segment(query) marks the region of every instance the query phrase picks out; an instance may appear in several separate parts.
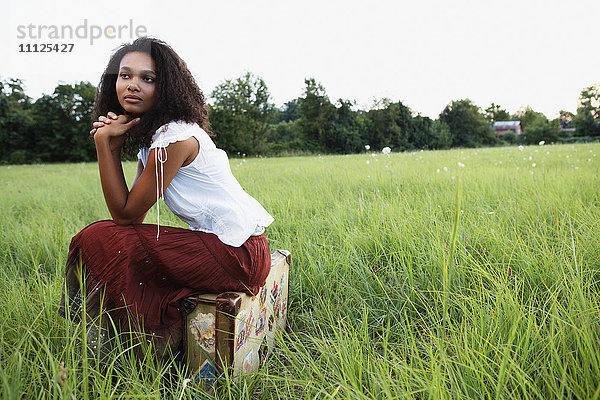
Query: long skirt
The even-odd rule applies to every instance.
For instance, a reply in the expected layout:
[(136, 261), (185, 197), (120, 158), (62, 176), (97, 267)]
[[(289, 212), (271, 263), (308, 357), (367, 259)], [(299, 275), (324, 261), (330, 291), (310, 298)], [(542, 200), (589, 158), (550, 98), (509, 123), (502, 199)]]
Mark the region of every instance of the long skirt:
[[(65, 316), (67, 303), (71, 313), (76, 314), (85, 301), (88, 316), (94, 317), (106, 312), (119, 328), (134, 327), (153, 339), (155, 349), (176, 349), (181, 342), (183, 316), (179, 302), (190, 296), (206, 293), (219, 293), (225, 291), (241, 291), (256, 294), (265, 281), (270, 269), (270, 250), (264, 234), (250, 237), (241, 247), (233, 247), (222, 243), (216, 235), (187, 229), (165, 226), (160, 226), (160, 235), (157, 240), (157, 226), (149, 224), (116, 225), (113, 221), (107, 220), (93, 223), (74, 236), (70, 245), (66, 269), (65, 288), (61, 302), (61, 314)], [(83, 300), (79, 284), (85, 281), (85, 294)]]

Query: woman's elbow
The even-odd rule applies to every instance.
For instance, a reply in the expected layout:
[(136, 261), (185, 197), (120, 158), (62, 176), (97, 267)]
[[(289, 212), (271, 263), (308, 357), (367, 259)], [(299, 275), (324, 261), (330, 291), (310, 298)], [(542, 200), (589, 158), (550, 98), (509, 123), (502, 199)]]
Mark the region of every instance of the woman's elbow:
[(113, 222), (118, 225), (120, 226), (124, 226), (133, 224), (135, 220), (136, 219), (131, 218), (113, 217)]
[(140, 218), (139, 216), (122, 215), (118, 215), (112, 214), (112, 218), (114, 223), (120, 226), (123, 226), (130, 225), (137, 222)]
[(129, 225), (136, 223), (142, 223), (146, 215), (147, 211), (140, 214), (138, 210), (129, 210), (125, 208), (117, 210), (111, 210), (111, 214), (113, 222), (118, 225), (122, 226)]

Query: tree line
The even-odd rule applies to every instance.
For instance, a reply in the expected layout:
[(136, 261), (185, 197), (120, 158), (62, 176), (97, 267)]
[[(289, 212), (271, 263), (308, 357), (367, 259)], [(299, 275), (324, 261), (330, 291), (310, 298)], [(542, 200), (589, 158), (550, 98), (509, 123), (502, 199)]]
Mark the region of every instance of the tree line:
[[(511, 114), (500, 106), (492, 103), (488, 108), (482, 109), (468, 99), (451, 101), (441, 112), (436, 120), (416, 113), (403, 103), (384, 99), (375, 102), (369, 110), (359, 110), (353, 101), (342, 99), (332, 102), (323, 86), (313, 78), (306, 79), (302, 96), (277, 107), (272, 102), (268, 88), (263, 79), (247, 72), (239, 78), (222, 81), (210, 94), (209, 117), (215, 143), (231, 156), (241, 156), (316, 153), (336, 154), (362, 152), (367, 144), (372, 150), (390, 146), (393, 151), (524, 144), (596, 140), (600, 138), (600, 84), (582, 89), (576, 114), (561, 110), (558, 118), (550, 120), (543, 114), (528, 107)], [(95, 159), (94, 144), (87, 133), (90, 129), (96, 88), (88, 82), (57, 85), (53, 93), (43, 95), (35, 101), (25, 94), (22, 81), (18, 79), (0, 80), (0, 163), (62, 162), (90, 161)], [(495, 133), (491, 123), (505, 120), (520, 120), (524, 133), (507, 132), (500, 138)]]

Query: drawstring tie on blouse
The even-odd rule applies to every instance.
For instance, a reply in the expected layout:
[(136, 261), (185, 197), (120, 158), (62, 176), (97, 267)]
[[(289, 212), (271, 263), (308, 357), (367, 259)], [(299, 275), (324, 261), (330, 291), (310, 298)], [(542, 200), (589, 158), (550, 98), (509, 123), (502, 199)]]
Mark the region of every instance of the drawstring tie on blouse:
[[(159, 240), (160, 228), (160, 206), (159, 200), (163, 198), (164, 192), (164, 164), (168, 158), (167, 151), (165, 143), (160, 143), (155, 149), (154, 159), (155, 161), (156, 192), (157, 219), (157, 232), (156, 239)], [(159, 171), (159, 163), (160, 165), (160, 174)]]

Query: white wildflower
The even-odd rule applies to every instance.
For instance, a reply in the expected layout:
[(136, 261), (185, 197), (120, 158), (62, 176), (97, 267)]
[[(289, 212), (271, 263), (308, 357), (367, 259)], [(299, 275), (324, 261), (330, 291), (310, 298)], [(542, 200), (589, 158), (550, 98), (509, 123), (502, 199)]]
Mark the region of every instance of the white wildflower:
[(536, 167), (536, 163), (532, 163), (532, 167)]
[(376, 157), (376, 153), (371, 153), (371, 157)]
[(382, 153), (385, 155), (389, 155), (391, 151), (391, 148), (386, 146), (382, 149)]
[(370, 162), (368, 159), (366, 162), (367, 165), (371, 163)]
[(545, 144), (545, 141), (543, 140), (538, 143), (541, 147), (542, 146)]
[(436, 173), (440, 173), (440, 169), (438, 169), (440, 168), (436, 169)]
[(445, 172), (449, 169), (445, 166), (444, 165), (443, 169)]
[(519, 145), (518, 148), (521, 152), (522, 151), (524, 150), (524, 147), (521, 145)]
[(464, 168), (465, 165), (463, 163), (459, 162), (458, 161), (458, 166), (462, 168)]
[(367, 151), (370, 150), (370, 144), (369, 146), (368, 144), (364, 146)]

